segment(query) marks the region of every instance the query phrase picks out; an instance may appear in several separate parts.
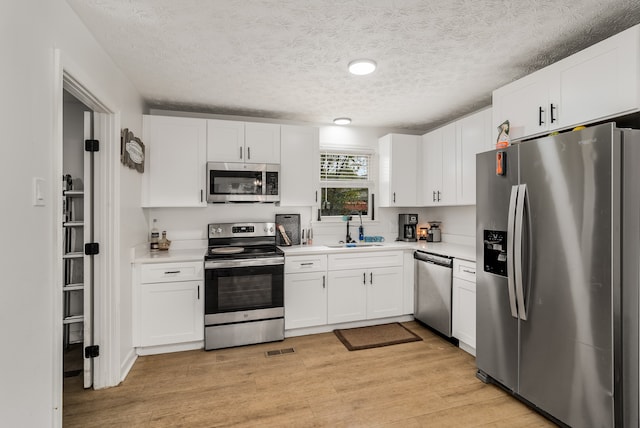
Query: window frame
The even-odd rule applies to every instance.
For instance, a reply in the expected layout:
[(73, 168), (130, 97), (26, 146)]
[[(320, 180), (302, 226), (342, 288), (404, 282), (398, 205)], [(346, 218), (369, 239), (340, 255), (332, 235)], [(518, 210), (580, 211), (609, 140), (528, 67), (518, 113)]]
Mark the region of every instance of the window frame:
[[(375, 176), (376, 170), (374, 166), (377, 159), (375, 149), (351, 148), (324, 146), (320, 148), (318, 165), (319, 169), (319, 181), (320, 197), (318, 201), (318, 207), (320, 210), (320, 221), (327, 222), (343, 223), (341, 215), (322, 215), (322, 203), (324, 195), (324, 189), (329, 188), (360, 188), (367, 189), (367, 214), (362, 216), (362, 222), (372, 222), (371, 213), (374, 208), (372, 205), (372, 196), (375, 192), (376, 181)], [(368, 156), (367, 174), (368, 178), (365, 180), (324, 180), (322, 176), (322, 157), (327, 153), (342, 154), (356, 156)], [(353, 221), (359, 221), (359, 216), (352, 214)]]

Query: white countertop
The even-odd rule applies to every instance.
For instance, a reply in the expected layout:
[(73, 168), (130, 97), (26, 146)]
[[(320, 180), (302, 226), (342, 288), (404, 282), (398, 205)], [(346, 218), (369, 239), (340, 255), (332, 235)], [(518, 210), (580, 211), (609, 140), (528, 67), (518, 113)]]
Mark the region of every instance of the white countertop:
[[(286, 256), (324, 254), (331, 254), (356, 251), (363, 252), (398, 250), (412, 251), (419, 250), (471, 261), (476, 261), (476, 252), (474, 246), (463, 245), (443, 242), (435, 243), (423, 241), (411, 242), (394, 241), (390, 242), (378, 243), (374, 246), (349, 248), (336, 248), (324, 245), (299, 245), (288, 247), (280, 246)], [(132, 256), (132, 263), (162, 263), (196, 261), (203, 261), (207, 249), (203, 247), (197, 248), (177, 248), (151, 254), (145, 246), (141, 246), (134, 249)]]
[(167, 251), (159, 251), (156, 253), (152, 253), (147, 250), (136, 251), (132, 263), (164, 263), (177, 262), (198, 261), (203, 262), (206, 251), (206, 248), (200, 248), (198, 249), (170, 249)]
[(392, 250), (405, 250), (410, 251), (419, 250), (471, 261), (476, 261), (476, 252), (474, 246), (446, 243), (433, 243), (424, 241), (410, 242), (395, 241), (393, 242), (385, 242), (380, 245), (350, 248), (338, 248), (322, 245), (298, 245), (289, 247), (285, 246), (280, 247), (286, 256), (341, 253), (347, 251), (351, 252), (355, 251), (362, 252), (366, 252)]

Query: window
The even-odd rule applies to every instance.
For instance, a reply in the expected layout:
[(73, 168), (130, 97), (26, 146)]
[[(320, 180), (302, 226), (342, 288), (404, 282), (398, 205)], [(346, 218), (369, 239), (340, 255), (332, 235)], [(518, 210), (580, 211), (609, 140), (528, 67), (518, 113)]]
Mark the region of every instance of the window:
[(321, 210), (321, 216), (340, 216), (358, 212), (363, 216), (369, 215), (369, 198), (372, 182), (370, 176), (370, 169), (371, 153), (358, 153), (343, 151), (323, 151), (320, 156)]

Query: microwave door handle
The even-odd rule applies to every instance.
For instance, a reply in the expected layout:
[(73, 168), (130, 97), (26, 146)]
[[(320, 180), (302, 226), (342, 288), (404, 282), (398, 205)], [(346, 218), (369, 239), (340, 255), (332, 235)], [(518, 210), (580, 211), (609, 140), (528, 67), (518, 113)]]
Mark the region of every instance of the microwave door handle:
[(507, 237), (507, 280), (509, 301), (512, 318), (518, 318), (518, 315), (516, 303), (516, 296), (514, 278), (514, 267), (513, 263), (514, 259), (514, 237), (515, 225), (516, 207), (518, 192), (518, 185), (513, 185), (511, 191), (508, 214)]
[(514, 258), (516, 293), (519, 317), (523, 321), (527, 321), (527, 313), (524, 295), (524, 287), (522, 261), (523, 251), (523, 238), (524, 216), (525, 202), (527, 198), (527, 184), (523, 184), (519, 186), (517, 206), (516, 210), (515, 227)]

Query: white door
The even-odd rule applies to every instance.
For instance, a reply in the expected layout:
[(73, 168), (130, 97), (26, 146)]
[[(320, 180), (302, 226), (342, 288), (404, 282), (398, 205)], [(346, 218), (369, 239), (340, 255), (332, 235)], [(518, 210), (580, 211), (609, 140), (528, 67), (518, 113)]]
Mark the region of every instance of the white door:
[(383, 268), (373, 269), (367, 273), (368, 292), (367, 293), (367, 319), (372, 319), (402, 315), (403, 299), (403, 267), (390, 267)]
[(319, 191), (319, 137), (318, 128), (286, 125), (281, 127), (281, 195), (280, 206), (317, 206)]
[[(93, 256), (84, 255), (83, 267), (84, 271), (83, 278), (84, 289), (83, 290), (83, 348), (87, 347), (93, 345), (93, 288), (94, 283), (93, 270)], [(93, 242), (94, 237), (93, 226), (93, 219), (94, 213), (93, 209), (94, 183), (94, 152), (89, 152), (85, 150), (84, 155), (84, 242), (87, 243)], [(93, 384), (93, 359), (86, 357), (83, 349), (83, 366), (84, 388), (90, 388)], [(93, 132), (92, 115), (97, 114), (88, 111), (84, 113), (84, 140), (93, 139)]]
[(307, 273), (286, 274), (285, 278), (285, 329), (290, 329), (323, 325), (327, 324), (327, 284), (325, 272), (313, 272)]
[(328, 285), (328, 323), (330, 324), (362, 320), (366, 319), (366, 295), (368, 284), (365, 270), (354, 269), (350, 270), (329, 271), (328, 276), (329, 280)]
[(417, 161), (419, 137), (410, 135), (398, 135), (394, 134), (392, 137), (391, 150), (391, 190), (392, 206), (405, 207), (415, 206), (417, 202), (418, 187), (416, 182), (417, 172)]
[(442, 136), (443, 132), (442, 128), (423, 135), (422, 146), (423, 184), (423, 196), (422, 201), (425, 206), (433, 206), (437, 205), (437, 192), (441, 190), (442, 180)]
[(261, 163), (280, 164), (281, 131), (280, 125), (264, 123), (245, 123), (245, 147), (246, 155), (244, 160), (248, 163)]
[(245, 126), (244, 122), (211, 119), (207, 121), (207, 160), (211, 162), (244, 162), (245, 155), (244, 150), (245, 130)]

